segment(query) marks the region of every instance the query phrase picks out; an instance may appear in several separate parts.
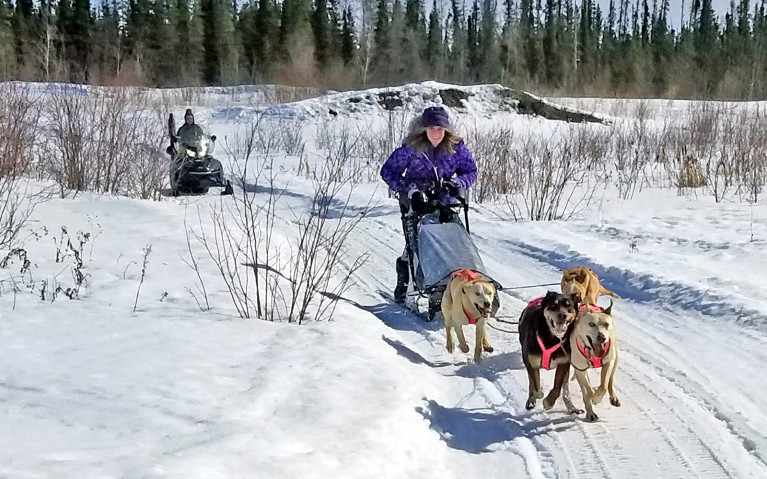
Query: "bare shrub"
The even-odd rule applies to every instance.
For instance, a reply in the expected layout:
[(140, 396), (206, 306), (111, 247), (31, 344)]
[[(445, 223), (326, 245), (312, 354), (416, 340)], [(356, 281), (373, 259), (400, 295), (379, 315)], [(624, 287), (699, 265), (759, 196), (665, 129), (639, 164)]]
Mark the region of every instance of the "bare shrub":
[(569, 219), (591, 203), (596, 191), (596, 186), (590, 184), (592, 177), (585, 166), (591, 161), (582, 156), (584, 150), (577, 148), (572, 138), (565, 137), (559, 143), (539, 138), (529, 138), (521, 149), (515, 150), (511, 160), (524, 174), (523, 190), (521, 194), (507, 196), (507, 204), (513, 219), (527, 218), (534, 221), (564, 219)]
[[(233, 304), (240, 317), (247, 319), (255, 314), (259, 319), (272, 320), (280, 318), (277, 302), (284, 302), (275, 275), (279, 275), (279, 268), (272, 267), (275, 251), (272, 244), (276, 216), (275, 207), (283, 192), (276, 187), (271, 149), (279, 142), (276, 136), (265, 134), (264, 130), (274, 127), (261, 122), (263, 117), (259, 117), (245, 129), (236, 133), (226, 144), (225, 150), (237, 169), (233, 173), (234, 183), (238, 188), (230, 199), (211, 208), (212, 236), (208, 235), (200, 218), (201, 231), (194, 234), (215, 264), (226, 286)], [(262, 191), (268, 192), (265, 199), (257, 194)]]
[[(291, 289), (289, 311), (287, 317), (288, 321), (296, 321), (300, 324), (307, 319), (310, 307), (314, 306), (314, 317), (318, 320), (330, 318), (340, 297), (339, 293), (345, 289), (354, 272), (364, 264), (369, 252), (350, 260), (345, 255), (345, 245), (350, 234), (364, 217), (366, 209), (355, 213), (349, 207), (349, 200), (353, 191), (348, 181), (339, 181), (336, 173), (340, 167), (333, 162), (346, 161), (341, 158), (328, 158), (325, 170), (314, 178), (314, 193), (309, 214), (296, 218), (298, 226), (298, 244), (292, 246), (289, 278)], [(342, 196), (345, 189), (346, 195)]]
[(318, 130), (315, 140), (315, 144), (325, 159), (325, 163), (332, 164), (336, 170), (334, 174), (336, 181), (348, 180), (353, 185), (376, 180), (382, 163), (387, 153), (380, 150), (375, 150), (370, 146), (377, 144), (382, 147), (381, 142), (382, 136), (365, 129), (356, 124), (343, 123), (338, 128), (326, 121)]
[(598, 175), (590, 171), (598, 165), (600, 169), (608, 149), (607, 134), (587, 133), (578, 128), (566, 130), (560, 138), (542, 138), (535, 133), (521, 137), (515, 136), (510, 129), (498, 128), (486, 133), (475, 128), (468, 133), (478, 170), (478, 180), (472, 188), (475, 200), (480, 202), (501, 200), (506, 203), (509, 216), (516, 220), (522, 219), (539, 220), (568, 219), (590, 203), (595, 193)]
[[(211, 209), (212, 234), (206, 233), (204, 227), (195, 235), (215, 264), (227, 288), (234, 307), (242, 318), (256, 317), (267, 320), (281, 319), (302, 324), (310, 315), (319, 320), (328, 318), (339, 298), (335, 293), (347, 283), (354, 271), (361, 266), (365, 258), (360, 257), (348, 262), (344, 254), (346, 240), (363, 216), (365, 211), (347, 216), (348, 196), (342, 200), (337, 196), (346, 188), (351, 195), (348, 179), (339, 180), (339, 173), (349, 161), (342, 154), (334, 155), (321, 162), (322, 167), (311, 169), (314, 187), (310, 210), (305, 213), (293, 212), (294, 218), (280, 218), (277, 207), (286, 191), (276, 184), (274, 158), (270, 151), (260, 152), (261, 127), (271, 128), (257, 120), (227, 141), (227, 153), (237, 169), (233, 174), (238, 191), (233, 197)], [(275, 232), (276, 221), (297, 224), (298, 242)]]
[(478, 172), (478, 178), (471, 190), (473, 199), (479, 203), (496, 200), (504, 195), (516, 193), (522, 190), (522, 184), (523, 178), (520, 171), (515, 170), (513, 162), (509, 161), (509, 154), (515, 147), (516, 139), (512, 130), (503, 127), (499, 127), (487, 132), (483, 132), (476, 128), (469, 129), (467, 141), (471, 148)]
[(1, 83), (0, 88), (0, 149), (0, 249), (12, 247), (37, 204), (45, 200), (50, 196), (44, 191), (36, 191), (27, 184), (21, 182), (21, 176), (29, 171), (35, 160), (36, 130), (39, 114), (39, 105), (28, 87), (14, 83)]
[(51, 192), (47, 189), (42, 189), (32, 186), (27, 182), (11, 175), (0, 176), (0, 249), (14, 247), (19, 236), (32, 214), (36, 206), (50, 198)]
[(40, 103), (36, 101), (28, 87), (15, 83), (0, 83), (0, 138), (0, 178), (21, 175), (28, 171), (34, 159), (35, 134), (39, 116)]
[(156, 152), (161, 151), (165, 129), (147, 110), (148, 105), (145, 94), (131, 93), (127, 88), (112, 88), (102, 95), (88, 95), (86, 90), (74, 93), (68, 90), (55, 90), (51, 92), (46, 122), (49, 133), (44, 151), (45, 172), (60, 185), (62, 198), (69, 190), (131, 195), (146, 198), (159, 198), (157, 156)]

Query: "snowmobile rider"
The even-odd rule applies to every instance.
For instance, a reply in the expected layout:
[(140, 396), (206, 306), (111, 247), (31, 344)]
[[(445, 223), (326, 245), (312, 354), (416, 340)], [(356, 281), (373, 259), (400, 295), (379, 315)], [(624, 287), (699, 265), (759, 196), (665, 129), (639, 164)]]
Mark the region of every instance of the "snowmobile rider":
[(184, 116), (185, 123), (179, 128), (176, 136), (178, 137), (182, 144), (194, 144), (195, 140), (203, 136), (203, 131), (201, 127), (194, 122), (194, 116), (191, 109), (187, 109)]
[[(428, 107), (410, 123), (410, 127), (403, 144), (392, 153), (381, 169), (381, 177), (385, 182), (397, 195), (403, 217), (411, 211), (417, 214), (424, 214), (426, 205), (424, 192), (434, 187), (441, 186), (439, 200), (446, 204), (455, 204), (459, 189), (468, 189), (477, 178), (477, 167), (461, 136), (456, 134), (455, 129), (450, 123), (448, 112), (441, 106)], [(407, 251), (396, 260), (397, 282), (394, 292), (395, 302), (404, 302), (410, 278)]]
[[(199, 125), (195, 123), (192, 109), (186, 109), (184, 117), (184, 124), (178, 130), (176, 136), (182, 145), (193, 145), (199, 141), (205, 134), (203, 130)], [(208, 169), (220, 171), (216, 179), (220, 183), (224, 183), (223, 169), (220, 161), (208, 155), (205, 159)], [(185, 148), (179, 148), (177, 154), (177, 160), (186, 156)], [(215, 141), (215, 135), (210, 138)]]

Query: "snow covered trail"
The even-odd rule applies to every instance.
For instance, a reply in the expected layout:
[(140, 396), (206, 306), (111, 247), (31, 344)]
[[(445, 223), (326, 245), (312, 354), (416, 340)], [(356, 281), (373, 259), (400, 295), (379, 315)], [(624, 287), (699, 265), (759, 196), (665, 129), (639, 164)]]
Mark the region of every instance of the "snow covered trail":
[[(664, 292), (684, 289), (685, 285), (669, 283), (644, 272), (623, 271), (612, 275), (611, 265), (596, 265), (588, 252), (568, 251), (566, 255), (532, 246), (516, 236), (522, 224), (489, 222), (475, 216), (474, 237), (490, 273), (506, 287), (558, 283), (560, 268), (586, 261), (609, 273), (601, 279), (625, 297), (615, 301), (614, 312), (621, 350), (616, 387), (623, 406), (613, 408), (606, 399), (594, 408), (601, 419), (593, 425), (566, 413), (561, 400), (550, 413), (543, 412), (540, 404), (532, 411), (525, 411), (527, 379), (516, 334), (489, 329), (490, 339), (495, 349), (481, 365), (470, 364), (470, 354), (447, 354), (442, 323), (434, 324), (382, 301), (379, 291), (390, 291), (394, 283), (393, 260), (400, 253), (402, 240), (396, 215), (371, 219), (354, 239), (359, 249), (372, 251), (371, 266), (357, 272), (360, 303), (398, 333), (401, 342), (393, 343), (400, 355), (429, 367), (460, 382), (472, 382), (472, 393), (452, 397), (447, 402), (426, 398), (428, 404), (419, 410), (451, 449), (480, 454), (505, 449), (512, 450), (524, 460), (528, 477), (650, 477), (764, 477), (767, 473), (765, 408), (749, 381), (760, 376), (759, 365), (767, 360), (762, 332), (749, 327), (764, 316), (718, 297), (710, 300), (717, 308), (690, 308), (686, 298), (702, 292), (691, 291), (664, 299)], [(501, 315), (516, 318), (527, 301), (556, 286), (503, 291)], [(571, 383), (575, 404), (582, 407), (582, 399), (576, 382)], [(553, 372), (542, 372), (543, 383), (549, 388), (553, 382)], [(502, 329), (517, 330), (515, 325), (494, 323)], [(490, 474), (501, 476), (506, 467)], [(592, 373), (592, 382), (598, 382), (598, 374)], [(632, 280), (642, 275), (641, 284)]]

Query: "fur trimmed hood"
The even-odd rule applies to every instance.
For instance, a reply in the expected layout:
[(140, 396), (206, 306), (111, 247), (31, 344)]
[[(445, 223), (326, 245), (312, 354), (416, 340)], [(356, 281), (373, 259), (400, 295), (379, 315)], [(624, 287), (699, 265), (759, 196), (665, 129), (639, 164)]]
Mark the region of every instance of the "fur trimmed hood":
[[(411, 121), (402, 144), (414, 148), (418, 154), (430, 149), (431, 145), (426, 134), (426, 128), (422, 123), (423, 113), (414, 117)], [(445, 137), (439, 147), (445, 148), (448, 152), (453, 153), (453, 146), (462, 140), (461, 136), (457, 134), (454, 124), (450, 123), (445, 129)]]

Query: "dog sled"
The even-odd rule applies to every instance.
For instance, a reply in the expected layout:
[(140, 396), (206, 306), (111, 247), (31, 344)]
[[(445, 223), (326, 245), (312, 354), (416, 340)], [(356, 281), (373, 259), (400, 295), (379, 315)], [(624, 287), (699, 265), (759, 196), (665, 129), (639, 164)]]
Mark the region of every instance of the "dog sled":
[[(419, 213), (411, 210), (402, 217), (410, 277), (405, 306), (417, 313), (422, 314), (418, 304), (420, 299), (428, 303), (426, 318), (430, 321), (441, 314), (441, 302), (443, 294), (453, 272), (464, 269), (474, 270), (484, 279), (494, 284), (497, 289), (502, 289), (501, 285), (489, 276), (477, 249), (470, 236), (468, 210), (468, 201), (464, 190), (459, 190), (455, 196), (456, 204), (446, 204), (443, 198), (449, 198), (445, 191), (438, 189), (432, 189), (424, 193), (425, 205)], [(496, 313), (500, 306), (497, 294), (492, 309), (492, 315)], [(461, 221), (460, 212), (463, 211), (465, 223)]]

